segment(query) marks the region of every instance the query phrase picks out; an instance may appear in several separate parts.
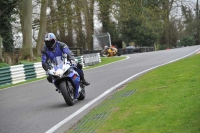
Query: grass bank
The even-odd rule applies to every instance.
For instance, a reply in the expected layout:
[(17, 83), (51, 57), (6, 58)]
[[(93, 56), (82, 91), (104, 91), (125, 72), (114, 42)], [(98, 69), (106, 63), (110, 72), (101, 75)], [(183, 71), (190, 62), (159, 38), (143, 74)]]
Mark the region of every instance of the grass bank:
[(93, 110), (87, 115), (72, 129), (68, 132), (74, 132), (78, 133), (80, 131), (86, 132), (105, 133), (171, 133), (169, 132), (178, 133), (200, 133), (200, 54), (196, 55), (192, 56), (173, 63), (161, 67), (151, 71), (143, 75), (137, 79), (132, 82), (128, 83), (124, 88), (118, 90), (107, 100)]

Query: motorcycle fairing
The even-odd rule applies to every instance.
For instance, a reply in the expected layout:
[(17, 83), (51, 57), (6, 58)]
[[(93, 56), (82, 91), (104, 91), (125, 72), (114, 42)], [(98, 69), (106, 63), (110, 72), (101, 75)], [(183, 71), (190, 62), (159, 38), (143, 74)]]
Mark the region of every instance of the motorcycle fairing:
[[(71, 79), (75, 86), (75, 100), (77, 97), (79, 92), (77, 91), (79, 91), (80, 83), (80, 78), (79, 74), (75, 71), (73, 66), (69, 66), (68, 64), (67, 66), (65, 65), (70, 63), (68, 62), (65, 63), (67, 64), (64, 64), (62, 59), (61, 57), (57, 57), (53, 59), (52, 65), (53, 69), (51, 70), (50, 71), (55, 74), (57, 71), (63, 71), (63, 69), (67, 70), (65, 69), (69, 70), (69, 73), (65, 76)], [(52, 79), (54, 84), (57, 89), (58, 87), (57, 85), (56, 87), (55, 79)]]
[(76, 99), (77, 97), (79, 92), (78, 92), (80, 85), (80, 77), (78, 73), (73, 69), (71, 70), (74, 70), (69, 72), (71, 73), (67, 76), (70, 77), (75, 85), (76, 89), (75, 96)]

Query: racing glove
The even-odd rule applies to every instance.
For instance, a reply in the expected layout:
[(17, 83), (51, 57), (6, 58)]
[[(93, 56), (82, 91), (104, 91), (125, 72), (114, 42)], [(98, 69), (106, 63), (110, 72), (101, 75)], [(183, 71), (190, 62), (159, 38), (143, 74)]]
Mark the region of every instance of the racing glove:
[(50, 67), (47, 63), (43, 63), (42, 66), (45, 71), (48, 71), (46, 70), (51, 69), (51, 65)]

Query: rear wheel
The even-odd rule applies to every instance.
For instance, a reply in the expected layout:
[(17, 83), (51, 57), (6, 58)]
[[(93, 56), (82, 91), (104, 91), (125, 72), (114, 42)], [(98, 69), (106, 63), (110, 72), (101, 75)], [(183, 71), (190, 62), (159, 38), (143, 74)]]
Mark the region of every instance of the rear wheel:
[(65, 81), (67, 82), (61, 82), (59, 85), (60, 90), (64, 98), (66, 103), (68, 103), (66, 104), (70, 106), (74, 105), (74, 100), (75, 102), (74, 97), (74, 89), (72, 85), (69, 81)]

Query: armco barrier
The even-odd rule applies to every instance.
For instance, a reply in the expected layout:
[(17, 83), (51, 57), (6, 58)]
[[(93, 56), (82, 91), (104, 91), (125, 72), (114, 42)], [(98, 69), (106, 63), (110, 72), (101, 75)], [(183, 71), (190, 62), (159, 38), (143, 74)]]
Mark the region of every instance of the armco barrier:
[(43, 69), (41, 63), (40, 61), (39, 63), (29, 64), (19, 65), (11, 66), (10, 68), (11, 74), (10, 72), (12, 81), (11, 83), (15, 84), (21, 82), (25, 81), (29, 79), (36, 78), (40, 78), (45, 76), (46, 74), (46, 73)]
[(3, 85), (12, 83), (11, 72), (10, 71), (10, 67), (3, 67), (5, 68), (0, 68), (0, 86)]
[(89, 66), (97, 64), (100, 62), (101, 62), (101, 58), (100, 53), (93, 53), (91, 54), (87, 54), (83, 55), (84, 64), (85, 66)]

